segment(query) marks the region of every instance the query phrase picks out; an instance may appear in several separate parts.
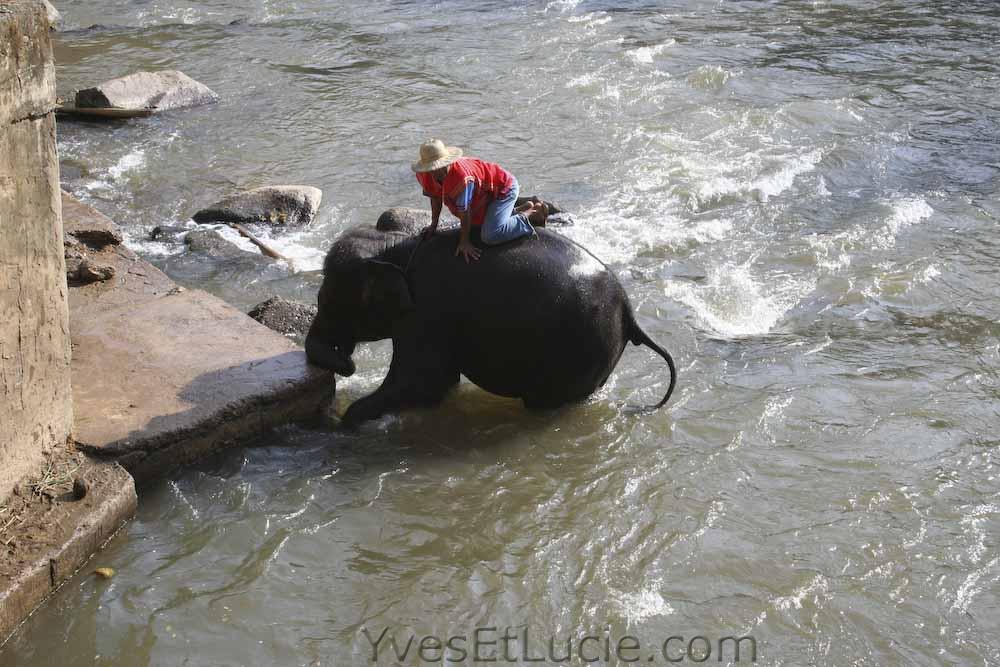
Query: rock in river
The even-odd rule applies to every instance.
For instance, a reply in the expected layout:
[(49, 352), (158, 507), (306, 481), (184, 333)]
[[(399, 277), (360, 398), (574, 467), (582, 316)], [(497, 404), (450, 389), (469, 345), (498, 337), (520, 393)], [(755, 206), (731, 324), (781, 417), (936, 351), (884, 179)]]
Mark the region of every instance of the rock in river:
[(201, 228), (190, 231), (184, 237), (184, 242), (190, 251), (200, 253), (213, 258), (222, 260), (257, 259), (272, 261), (262, 255), (246, 251), (222, 236), (217, 230)]
[(55, 31), (59, 31), (62, 27), (63, 21), (60, 12), (47, 0), (42, 0), (43, 4), (44, 5), (49, 23), (50, 30)]
[(415, 234), (431, 224), (431, 214), (429, 210), (403, 207), (394, 207), (383, 212), (379, 217), (376, 223), (376, 230), (402, 232), (409, 234)]
[(213, 103), (219, 100), (219, 96), (206, 86), (175, 69), (161, 72), (140, 72), (107, 81), (95, 87), (79, 90), (75, 99), (77, 107), (92, 108), (106, 108), (110, 107), (134, 110), (155, 108), (160, 111)]
[(154, 241), (167, 242), (175, 242), (182, 241), (185, 235), (193, 229), (184, 226), (174, 225), (158, 225), (152, 229), (149, 238)]
[(239, 223), (265, 223), (275, 226), (308, 225), (313, 219), (322, 201), (322, 191), (317, 188), (308, 186), (270, 186), (253, 189), (227, 197), (194, 214), (193, 221), (200, 223), (234, 222)]
[(253, 319), (282, 334), (306, 334), (317, 311), (317, 307), (291, 301), (275, 296), (255, 306), (248, 314)]

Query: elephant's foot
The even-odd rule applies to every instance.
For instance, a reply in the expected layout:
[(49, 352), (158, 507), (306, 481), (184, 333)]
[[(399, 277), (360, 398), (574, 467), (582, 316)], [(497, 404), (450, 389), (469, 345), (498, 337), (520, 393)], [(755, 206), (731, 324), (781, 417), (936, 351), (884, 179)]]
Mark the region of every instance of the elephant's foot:
[(351, 404), (345, 412), (340, 421), (341, 426), (347, 429), (356, 429), (361, 423), (377, 418), (386, 412), (383, 408), (370, 400), (374, 397), (369, 396), (358, 400)]
[(360, 398), (349, 406), (341, 420), (342, 426), (349, 429), (357, 428), (361, 423), (378, 418), (385, 414), (415, 407), (431, 407), (439, 404), (451, 389), (458, 384), (458, 373), (441, 375), (440, 381), (430, 385), (391, 385), (388, 389), (384, 386), (367, 396)]

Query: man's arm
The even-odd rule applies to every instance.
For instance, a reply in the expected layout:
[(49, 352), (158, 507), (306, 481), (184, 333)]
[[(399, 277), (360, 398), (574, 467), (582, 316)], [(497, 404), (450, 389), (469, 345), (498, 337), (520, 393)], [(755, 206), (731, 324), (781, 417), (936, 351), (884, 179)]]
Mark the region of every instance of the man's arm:
[(460, 239), (456, 249), (455, 256), (461, 255), (465, 258), (467, 264), (471, 259), (478, 260), (482, 252), (472, 244), (470, 239), (471, 225), (470, 212), (467, 210), (463, 212), (461, 222)]
[(471, 180), (466, 183), (462, 192), (456, 199), (456, 204), (461, 213), (461, 223), (460, 238), (455, 255), (461, 254), (468, 263), (470, 259), (478, 259), (480, 255), (480, 251), (470, 242), (471, 222), (471, 217), (470, 210), (475, 188), (475, 184)]
[(442, 211), (443, 203), (441, 198), (430, 196), (431, 202), (432, 222), (427, 234), (429, 236), (433, 235), (438, 227), (440, 215)]

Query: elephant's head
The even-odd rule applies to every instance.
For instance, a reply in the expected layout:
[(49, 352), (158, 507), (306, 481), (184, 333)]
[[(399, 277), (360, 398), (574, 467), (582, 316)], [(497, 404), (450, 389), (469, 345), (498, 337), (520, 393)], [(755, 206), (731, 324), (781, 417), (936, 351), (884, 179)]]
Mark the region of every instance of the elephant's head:
[(331, 266), (332, 262), (328, 262), (318, 299), (318, 310), (306, 338), (305, 349), (309, 362), (344, 376), (350, 376), (356, 371), (351, 356), (358, 342), (380, 340), (392, 337), (394, 325), (413, 309), (413, 303), (404, 273), (398, 266), (375, 259), (356, 259), (341, 265)]

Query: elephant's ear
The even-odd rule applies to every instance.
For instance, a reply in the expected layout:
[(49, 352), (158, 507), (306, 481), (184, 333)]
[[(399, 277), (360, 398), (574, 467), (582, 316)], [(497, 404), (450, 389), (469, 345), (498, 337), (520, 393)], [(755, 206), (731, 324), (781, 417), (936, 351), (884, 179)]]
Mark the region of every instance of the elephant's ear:
[(389, 317), (411, 310), (414, 306), (408, 283), (403, 270), (391, 263), (370, 259), (365, 261), (368, 277), (363, 294), (366, 307), (385, 312)]

